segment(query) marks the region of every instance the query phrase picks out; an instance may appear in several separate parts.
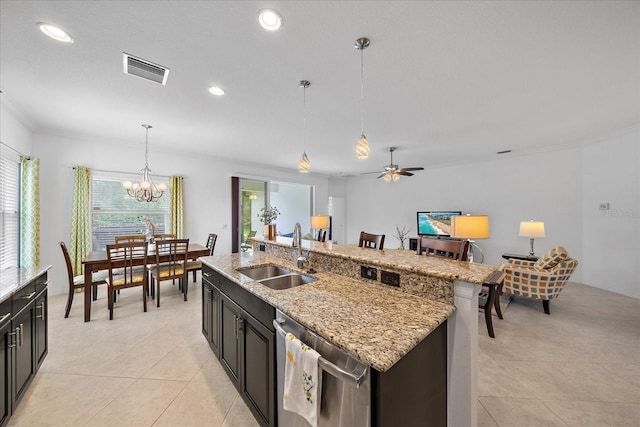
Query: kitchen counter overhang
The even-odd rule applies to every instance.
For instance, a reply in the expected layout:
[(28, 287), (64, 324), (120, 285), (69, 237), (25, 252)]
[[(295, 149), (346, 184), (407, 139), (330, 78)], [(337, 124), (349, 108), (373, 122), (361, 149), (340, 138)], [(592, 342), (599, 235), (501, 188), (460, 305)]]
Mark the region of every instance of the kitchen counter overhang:
[(238, 269), (269, 264), (280, 265), (297, 272), (293, 262), (257, 252), (253, 254), (248, 253), (221, 255), (199, 258), (203, 263), (217, 271), (243, 288), (279, 309), (319, 335), (380, 372), (385, 372), (432, 332), (452, 314), (456, 308), (452, 305), (405, 293), (390, 287), (325, 272), (313, 274), (317, 281), (285, 290), (273, 290), (242, 274)]

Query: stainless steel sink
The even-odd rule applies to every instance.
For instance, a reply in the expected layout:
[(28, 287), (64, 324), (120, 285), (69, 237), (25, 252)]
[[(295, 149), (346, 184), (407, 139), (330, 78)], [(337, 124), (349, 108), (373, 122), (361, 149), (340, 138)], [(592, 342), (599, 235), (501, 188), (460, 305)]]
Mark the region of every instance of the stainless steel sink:
[(283, 267), (276, 265), (263, 265), (263, 266), (243, 268), (244, 269), (237, 269), (240, 273), (253, 279), (258, 281), (269, 278), (288, 274), (292, 271)]
[(274, 290), (281, 290), (288, 289), (316, 281), (315, 278), (297, 273), (283, 267), (276, 265), (270, 264), (256, 267), (249, 267), (238, 269), (237, 271), (246, 276)]
[(292, 273), (284, 275), (267, 279), (261, 280), (258, 282), (272, 289), (277, 290), (282, 290), (291, 288), (313, 282), (317, 280), (317, 279), (308, 276), (295, 273)]

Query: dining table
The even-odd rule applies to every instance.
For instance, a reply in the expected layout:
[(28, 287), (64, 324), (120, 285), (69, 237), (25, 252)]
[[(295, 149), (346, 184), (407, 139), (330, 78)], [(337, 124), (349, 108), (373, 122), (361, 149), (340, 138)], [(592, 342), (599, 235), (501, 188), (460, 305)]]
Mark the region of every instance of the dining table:
[[(82, 262), (84, 271), (84, 322), (90, 321), (91, 315), (91, 292), (93, 272), (104, 270), (108, 270), (109, 264), (106, 249), (104, 250), (90, 252)], [(191, 260), (210, 255), (210, 251), (206, 246), (195, 243), (189, 243), (187, 258)], [(155, 263), (156, 258), (155, 249), (155, 245), (150, 245), (147, 258), (147, 264)], [(160, 257), (160, 262), (165, 262), (169, 261), (169, 254)], [(140, 264), (143, 264), (143, 260), (140, 258)]]

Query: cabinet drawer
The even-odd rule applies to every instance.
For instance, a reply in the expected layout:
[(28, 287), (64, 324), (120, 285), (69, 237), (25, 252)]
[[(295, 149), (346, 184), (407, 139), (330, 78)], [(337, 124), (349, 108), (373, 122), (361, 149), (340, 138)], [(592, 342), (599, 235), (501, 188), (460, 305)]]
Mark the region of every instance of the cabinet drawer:
[(202, 276), (203, 280), (204, 280), (213, 286), (219, 289), (220, 285), (220, 274), (209, 267), (205, 265), (203, 265), (202, 272)]
[(35, 290), (38, 294), (47, 287), (48, 281), (47, 273), (45, 271), (45, 273), (39, 276), (35, 281)]
[(220, 276), (220, 290), (247, 312), (253, 316), (261, 323), (271, 331), (275, 331), (272, 323), (275, 318), (275, 308), (260, 298), (246, 290), (239, 285), (224, 277)]
[(12, 316), (12, 302), (11, 298), (9, 298), (1, 303), (0, 304), (0, 327), (4, 325), (4, 323), (10, 321), (10, 320)]
[(31, 302), (35, 300), (36, 290), (35, 281), (28, 284), (14, 294), (12, 298), (12, 311), (13, 315), (17, 314), (24, 307)]

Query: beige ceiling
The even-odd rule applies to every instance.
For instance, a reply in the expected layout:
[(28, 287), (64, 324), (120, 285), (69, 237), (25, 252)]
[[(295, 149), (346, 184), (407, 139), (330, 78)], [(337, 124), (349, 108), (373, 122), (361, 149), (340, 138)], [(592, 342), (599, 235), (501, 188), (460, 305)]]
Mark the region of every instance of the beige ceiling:
[[(401, 166), (434, 167), (491, 158), (500, 150), (512, 149), (514, 154), (592, 142), (617, 134), (639, 123), (640, 2), (605, 1), (481, 2), (322, 1), (1, 1), (0, 84), (5, 100), (17, 109), (34, 132), (113, 138), (127, 144), (145, 144), (141, 123), (151, 123), (150, 150), (160, 146), (294, 169), (303, 150), (302, 93), (298, 80), (311, 80), (307, 93), (307, 148), (312, 172), (335, 174), (374, 171), (388, 163), (387, 146), (399, 146), (393, 160)], [(361, 35), (371, 38), (371, 47), (364, 52), (365, 98), (365, 132), (373, 149), (370, 160), (355, 160), (354, 146), (360, 132), (360, 56), (353, 43)], [(122, 51), (165, 66), (171, 70), (166, 87), (122, 73)], [(277, 9), (285, 19), (281, 31), (268, 34), (257, 25), (256, 13), (265, 6)], [(66, 45), (47, 38), (35, 28), (38, 21), (60, 25), (76, 39), (74, 44)], [(206, 91), (213, 83), (225, 88), (226, 96), (214, 97)]]

